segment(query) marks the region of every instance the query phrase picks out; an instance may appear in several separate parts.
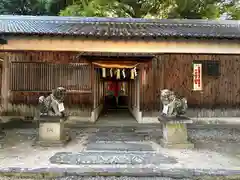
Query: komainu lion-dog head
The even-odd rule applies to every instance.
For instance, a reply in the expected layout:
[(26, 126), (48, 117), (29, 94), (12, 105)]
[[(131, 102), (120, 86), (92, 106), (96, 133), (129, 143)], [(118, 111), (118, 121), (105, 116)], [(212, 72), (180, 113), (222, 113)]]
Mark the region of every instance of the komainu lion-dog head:
[(52, 94), (56, 100), (60, 101), (58, 102), (63, 102), (64, 98), (66, 94), (66, 89), (63, 87), (57, 87), (57, 88), (52, 90)]
[(161, 89), (161, 94), (160, 98), (162, 103), (166, 105), (168, 104), (175, 99), (175, 95), (174, 92), (168, 89), (163, 89), (162, 91)]

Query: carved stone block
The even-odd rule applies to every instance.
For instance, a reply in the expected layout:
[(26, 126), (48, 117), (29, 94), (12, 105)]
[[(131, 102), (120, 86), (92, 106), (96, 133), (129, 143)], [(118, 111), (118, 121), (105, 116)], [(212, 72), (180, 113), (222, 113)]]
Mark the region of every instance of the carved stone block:
[(38, 137), (36, 143), (37, 144), (41, 146), (62, 146), (66, 144), (70, 139), (68, 133), (64, 127), (64, 119), (62, 119), (58, 117), (43, 117), (45, 118), (40, 118), (39, 123), (39, 130)]
[(167, 121), (166, 117), (159, 118), (160, 122), (162, 123), (163, 137), (160, 142), (163, 147), (169, 148), (186, 149), (184, 148), (190, 149), (194, 148), (194, 144), (188, 142), (187, 128), (187, 124), (192, 123), (192, 122), (189, 118), (188, 120), (185, 116), (182, 120), (181, 117), (178, 117), (178, 121), (177, 119), (168, 119)]

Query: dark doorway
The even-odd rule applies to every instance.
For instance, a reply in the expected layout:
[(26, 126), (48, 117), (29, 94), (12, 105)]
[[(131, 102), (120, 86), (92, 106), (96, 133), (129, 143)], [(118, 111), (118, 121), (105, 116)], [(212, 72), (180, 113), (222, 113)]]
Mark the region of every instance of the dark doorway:
[(129, 124), (133, 124), (137, 123), (135, 119), (132, 115), (129, 110), (129, 83), (128, 81), (114, 80), (109, 80), (104, 82), (104, 90), (105, 94), (104, 99), (104, 103), (103, 110), (97, 122), (98, 125), (98, 123), (102, 124), (115, 125), (119, 125), (123, 126)]
[(104, 84), (104, 90), (105, 94), (104, 101), (104, 105), (105, 111), (109, 110), (110, 109), (128, 109), (128, 100), (129, 96), (128, 89), (128, 82), (126, 81), (120, 81), (114, 80), (112, 81), (105, 81)]

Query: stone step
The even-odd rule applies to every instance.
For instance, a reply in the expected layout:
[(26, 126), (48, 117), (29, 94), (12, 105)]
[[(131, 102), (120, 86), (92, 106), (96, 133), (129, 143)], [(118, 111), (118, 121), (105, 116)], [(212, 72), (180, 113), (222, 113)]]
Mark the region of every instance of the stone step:
[(151, 145), (149, 144), (140, 143), (122, 142), (105, 142), (101, 143), (89, 143), (87, 146), (87, 150), (94, 151), (154, 151)]
[(88, 139), (91, 142), (106, 141), (130, 141), (128, 142), (135, 141), (133, 142), (140, 141), (144, 141), (145, 139), (145, 137), (144, 136), (140, 137), (142, 136), (120, 136), (110, 135), (112, 136), (108, 136), (102, 137), (104, 136), (97, 137), (99, 136), (93, 136)]
[(72, 153), (70, 152), (59, 152), (57, 153), (49, 159), (52, 164), (64, 164), (73, 165), (94, 164), (100, 164), (104, 165), (115, 164), (129, 164), (133, 165), (140, 164), (142, 165), (147, 164), (173, 164), (177, 163), (176, 159), (172, 157), (168, 157), (162, 154), (157, 153), (141, 152), (105, 152), (93, 151), (91, 152)]
[(108, 132), (115, 133), (123, 133), (130, 132), (128, 133), (134, 132), (136, 128), (134, 127), (103, 127), (99, 129), (98, 133), (102, 132), (104, 133)]

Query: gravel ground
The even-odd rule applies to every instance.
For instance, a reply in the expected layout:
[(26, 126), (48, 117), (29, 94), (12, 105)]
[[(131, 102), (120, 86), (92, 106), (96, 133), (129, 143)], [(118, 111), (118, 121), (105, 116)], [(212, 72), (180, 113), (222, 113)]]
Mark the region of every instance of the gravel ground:
[(223, 128), (218, 127), (214, 128), (212, 127), (210, 128), (202, 128), (194, 129), (188, 128), (188, 134), (189, 138), (193, 139), (194, 140), (203, 140), (210, 141), (208, 140), (221, 141), (236, 142), (240, 142), (240, 129), (232, 128), (227, 128), (221, 127)]
[[(6, 143), (3, 149), (0, 149), (0, 168), (14, 167), (29, 168), (35, 168), (58, 167), (77, 167), (70, 165), (56, 165), (50, 164), (49, 159), (52, 156), (57, 152), (79, 152), (85, 150), (88, 139), (94, 133), (99, 130), (95, 128), (89, 128), (85, 129), (80, 129), (71, 133), (76, 137), (65, 147), (59, 148), (52, 148), (34, 147), (32, 146), (33, 140), (35, 136), (36, 131), (33, 129), (28, 129), (8, 130), (7, 135), (5, 141)], [(177, 159), (178, 163), (173, 165), (162, 165), (160, 164), (158, 168), (185, 168), (194, 169), (198, 167), (208, 169), (239, 169), (240, 165), (240, 159), (232, 154), (220, 153), (207, 149), (183, 150), (171, 149), (167, 149), (163, 148), (155, 142), (150, 141), (151, 145), (157, 152), (161, 153), (166, 156), (170, 156)], [(240, 146), (234, 147), (239, 149)]]
[[(146, 132), (150, 135), (145, 140), (149, 140), (154, 150), (164, 155), (173, 157), (177, 159), (178, 163), (174, 165), (160, 165), (155, 168), (171, 168), (194, 169), (199, 168), (216, 170), (217, 169), (233, 170), (231, 169), (240, 170), (240, 128), (220, 126), (211, 126), (188, 127), (188, 132), (190, 140), (194, 142), (196, 149), (192, 150), (163, 149), (157, 142), (161, 137), (161, 131), (159, 128), (145, 127), (134, 131)], [(0, 169), (10, 167), (31, 168), (35, 169), (40, 168), (52, 167), (59, 168), (65, 167), (70, 168), (76, 168), (76, 166), (68, 165), (56, 165), (50, 164), (49, 159), (52, 156), (57, 152), (78, 152), (86, 150), (86, 145), (91, 137), (97, 132), (100, 131), (98, 127), (89, 127), (87, 128), (80, 128), (72, 129), (71, 134), (73, 139), (65, 148), (54, 148), (32, 147), (33, 141), (36, 135), (36, 130), (33, 128), (21, 129), (12, 129), (10, 128), (6, 130), (5, 144), (3, 149), (0, 148)], [(138, 177), (78, 177), (70, 176), (72, 177), (56, 178), (38, 178), (42, 180), (93, 180), (97, 179), (116, 180), (148, 180), (175, 180), (171, 178), (145, 177), (144, 178)], [(31, 180), (34, 178), (6, 177), (2, 177), (1, 175), (0, 180)], [(77, 166), (77, 168), (91, 168), (91, 166)], [(108, 131), (110, 136), (114, 132)], [(183, 180), (191, 180), (189, 179), (180, 179)], [(128, 169), (132, 167), (124, 167)], [(100, 130), (105, 131), (105, 128)]]

